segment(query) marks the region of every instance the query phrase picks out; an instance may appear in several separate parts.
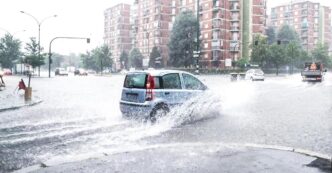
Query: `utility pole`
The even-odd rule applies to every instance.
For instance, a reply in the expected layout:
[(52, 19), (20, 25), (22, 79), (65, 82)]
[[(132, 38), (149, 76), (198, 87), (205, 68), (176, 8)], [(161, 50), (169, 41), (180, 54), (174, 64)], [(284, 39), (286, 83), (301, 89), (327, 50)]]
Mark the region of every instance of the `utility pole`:
[(197, 36), (196, 34), (197, 46), (196, 51), (192, 52), (194, 53), (194, 57), (196, 58), (196, 74), (199, 74), (199, 63), (200, 47), (200, 42), (199, 38), (200, 32), (200, 24), (199, 20), (200, 22), (199, 18), (200, 6), (199, 7), (200, 2), (201, 1), (197, 0)]

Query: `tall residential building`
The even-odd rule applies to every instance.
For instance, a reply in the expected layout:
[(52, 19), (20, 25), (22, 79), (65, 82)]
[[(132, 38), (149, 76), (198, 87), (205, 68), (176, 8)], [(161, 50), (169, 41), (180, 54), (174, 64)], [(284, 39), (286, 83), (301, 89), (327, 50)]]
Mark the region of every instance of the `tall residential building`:
[(230, 63), (226, 63), (228, 58), (228, 62), (239, 60), (242, 57), (249, 58), (250, 54), (249, 46), (256, 34), (264, 34), (266, 26), (266, 0), (201, 0), (199, 10), (200, 10), (201, 40), (201, 65), (206, 68), (217, 67), (225, 68)]
[(108, 45), (111, 50), (112, 54), (112, 57), (115, 63), (114, 69), (120, 69), (121, 65), (120, 58), (122, 51), (126, 51), (128, 54), (132, 47), (132, 38), (130, 19), (130, 5), (122, 3), (121, 3), (106, 10), (105, 10), (104, 14), (105, 18), (104, 22), (104, 43)]
[(278, 6), (271, 9), (271, 25), (277, 29), (281, 27), (282, 25), (287, 24), (294, 27), (298, 34), (301, 40), (303, 47), (309, 51), (313, 49), (318, 43), (325, 43), (331, 46), (331, 8), (323, 6), (319, 3), (317, 3), (305, 0), (299, 0), (297, 1), (291, 1), (290, 3)]
[(177, 0), (136, 0), (135, 3), (137, 6), (138, 11), (137, 16), (137, 33), (136, 37), (137, 41), (137, 48), (139, 48), (144, 57), (143, 65), (147, 65), (149, 60), (149, 55), (153, 47), (157, 47), (161, 54), (161, 57), (164, 65), (167, 63), (168, 55), (168, 45), (170, 37), (170, 32), (172, 28), (172, 23), (175, 19), (176, 14), (178, 14)]
[(176, 17), (181, 11), (190, 10), (196, 15), (199, 9), (200, 31), (200, 42), (201, 48), (200, 65), (204, 68), (220, 67), (224, 69), (225, 65), (226, 59), (235, 61), (242, 57), (249, 57), (250, 50), (249, 46), (255, 34), (264, 34), (266, 23), (266, 0), (199, 0), (199, 7), (197, 7), (197, 0), (135, 0), (134, 4), (137, 8), (137, 16), (133, 17), (136, 21), (133, 25), (136, 37), (135, 46), (139, 48), (145, 58), (143, 65), (147, 64), (149, 59), (149, 54), (155, 45), (161, 53), (164, 64), (166, 64), (169, 56), (168, 45), (172, 27)]

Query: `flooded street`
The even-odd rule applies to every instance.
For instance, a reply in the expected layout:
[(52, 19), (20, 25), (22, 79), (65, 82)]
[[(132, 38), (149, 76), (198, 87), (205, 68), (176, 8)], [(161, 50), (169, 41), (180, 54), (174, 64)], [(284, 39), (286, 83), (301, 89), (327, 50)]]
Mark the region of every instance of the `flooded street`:
[[(0, 172), (11, 171), (41, 163), (56, 164), (80, 160), (153, 146), (182, 143), (215, 143), (243, 145), (247, 144), (283, 146), (303, 149), (332, 156), (332, 74), (328, 73), (324, 82), (320, 83), (310, 83), (302, 82), (299, 74), (281, 77), (267, 76), (265, 82), (257, 82), (245, 81), (231, 82), (228, 76), (199, 76), (208, 85), (209, 91), (198, 99), (190, 100), (188, 104), (171, 111), (168, 116), (158, 120), (156, 124), (152, 124), (134, 120), (123, 119), (119, 109), (119, 103), (124, 76), (116, 75), (109, 77), (88, 76), (74, 77), (36, 78), (32, 79), (33, 94), (37, 95), (44, 101), (36, 106), (10, 111), (0, 112)], [(6, 79), (14, 84), (19, 80), (18, 76)], [(196, 102), (193, 106), (192, 102)]]

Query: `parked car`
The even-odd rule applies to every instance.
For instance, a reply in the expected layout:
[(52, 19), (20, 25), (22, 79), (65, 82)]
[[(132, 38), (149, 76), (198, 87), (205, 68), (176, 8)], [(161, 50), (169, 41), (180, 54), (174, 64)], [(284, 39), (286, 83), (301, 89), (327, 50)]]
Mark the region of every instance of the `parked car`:
[(9, 69), (5, 68), (4, 70), (3, 68), (3, 75), (12, 75), (12, 71)]
[(55, 71), (55, 75), (58, 76), (56, 75), (61, 76), (68, 76), (68, 71), (63, 68), (57, 68)]
[(265, 77), (264, 79), (264, 72), (260, 69), (251, 69), (247, 71), (245, 77), (245, 79), (248, 79), (254, 81), (259, 80), (264, 81)]
[(74, 75), (87, 76), (88, 74), (88, 72), (83, 69), (77, 69), (74, 71)]
[(154, 70), (152, 71), (128, 72), (125, 78), (123, 87), (122, 92), (120, 104), (120, 109), (123, 115), (127, 117), (151, 119), (151, 121), (155, 121), (158, 116), (162, 116), (166, 114), (173, 106), (180, 105), (190, 98), (195, 96), (200, 93), (204, 92), (208, 88), (203, 83), (193, 75), (189, 73), (181, 71), (169, 70)]

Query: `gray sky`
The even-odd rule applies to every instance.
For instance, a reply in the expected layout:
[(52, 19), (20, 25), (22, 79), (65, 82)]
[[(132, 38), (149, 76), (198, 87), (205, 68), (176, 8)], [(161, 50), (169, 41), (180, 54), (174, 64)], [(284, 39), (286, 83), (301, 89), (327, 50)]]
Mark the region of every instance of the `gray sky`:
[[(91, 37), (91, 44), (86, 44), (85, 40), (57, 40), (52, 43), (52, 51), (64, 54), (75, 53), (82, 53), (95, 47), (103, 43), (103, 36), (104, 18), (103, 14), (104, 10), (118, 3), (127, 3), (131, 4), (134, 0), (1, 0), (0, 11), (0, 36), (4, 36), (5, 32), (3, 29), (7, 30), (16, 37), (22, 40), (24, 45), (29, 41), (29, 37), (38, 37), (38, 27), (36, 22), (30, 16), (20, 13), (21, 10), (31, 14), (40, 21), (49, 16), (56, 14), (58, 17), (45, 20), (41, 26), (41, 45), (48, 51), (49, 43), (52, 38), (59, 36)], [(268, 8), (287, 2), (291, 0), (268, 0)], [(332, 0), (320, 0), (321, 4), (332, 6)], [(21, 30), (27, 30), (24, 32)]]

